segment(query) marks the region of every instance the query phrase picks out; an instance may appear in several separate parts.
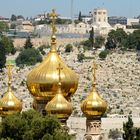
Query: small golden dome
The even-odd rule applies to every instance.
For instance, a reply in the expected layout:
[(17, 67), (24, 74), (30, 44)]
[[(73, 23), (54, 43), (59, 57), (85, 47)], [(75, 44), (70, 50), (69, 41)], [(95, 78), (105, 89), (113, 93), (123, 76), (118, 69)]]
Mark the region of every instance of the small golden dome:
[(93, 88), (91, 92), (88, 97), (84, 100), (83, 101), (81, 105), (81, 109), (83, 113), (84, 113), (87, 118), (100, 117), (104, 114), (107, 108), (107, 104), (100, 96), (96, 90), (96, 87), (95, 78), (96, 80), (95, 75), (95, 68), (97, 67), (94, 67), (94, 81)]
[(13, 92), (11, 88), (11, 69), (12, 65), (10, 64), (8, 64), (7, 67), (8, 73), (7, 71), (8, 75), (8, 89), (6, 93), (4, 95), (0, 100), (0, 114), (3, 116), (11, 115), (16, 113), (21, 112), (22, 108), (22, 104), (20, 100), (16, 98), (16, 97)]
[(61, 88), (58, 88), (57, 94), (55, 96), (46, 106), (45, 109), (48, 114), (52, 114), (57, 116), (57, 118), (61, 120), (61, 119), (63, 120), (67, 120), (70, 115), (71, 115), (72, 111), (72, 107), (71, 103), (70, 103), (63, 97), (62, 93)]
[[(74, 94), (77, 89), (78, 83), (78, 78), (76, 73), (69, 68), (64, 63), (61, 59), (56, 50), (56, 39), (55, 34), (56, 28), (55, 30), (54, 20), (52, 26), (53, 33), (51, 39), (51, 49), (46, 58), (40, 65), (31, 71), (27, 77), (27, 86), (30, 92), (34, 97), (37, 100), (41, 100), (46, 99), (50, 100), (56, 95), (57, 89), (58, 77), (57, 72), (57, 68), (59, 64), (60, 63), (63, 68), (62, 72), (61, 73), (62, 90), (64, 97), (69, 98), (70, 98), (70, 96)], [(54, 12), (53, 14), (55, 15)]]
[(16, 113), (21, 112), (22, 108), (22, 104), (20, 100), (19, 101), (13, 93), (11, 89), (12, 88), (8, 88), (8, 90), (3, 97), (3, 98), (0, 99), (0, 107), (2, 108), (1, 111), (0, 110), (2, 116), (4, 116), (11, 115)]
[(59, 68), (57, 68), (59, 71), (59, 80), (57, 93), (53, 99), (46, 105), (45, 109), (47, 113), (51, 114), (56, 115), (58, 119), (66, 121), (71, 114), (72, 112), (72, 107), (71, 103), (70, 103), (66, 100), (62, 94), (61, 87), (61, 82), (60, 71), (63, 69), (60, 67), (60, 63), (59, 66)]

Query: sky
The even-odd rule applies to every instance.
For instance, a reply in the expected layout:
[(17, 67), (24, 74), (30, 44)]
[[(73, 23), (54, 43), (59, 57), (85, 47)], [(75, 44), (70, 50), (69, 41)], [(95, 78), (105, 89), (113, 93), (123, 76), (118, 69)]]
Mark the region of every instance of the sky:
[[(65, 16), (70, 17), (71, 15), (71, 0), (0, 0), (0, 16), (9, 17), (11, 17), (12, 14), (18, 15), (22, 15), (25, 17), (33, 17), (40, 13), (49, 12), (51, 11), (51, 9), (55, 8), (57, 12), (58, 13), (62, 16)], [(125, 16), (130, 18), (139, 16), (140, 14), (140, 0), (73, 0), (74, 5), (74, 9), (73, 11), (74, 15), (78, 15), (80, 10), (82, 13), (83, 14), (87, 14), (95, 8), (104, 8), (108, 10), (108, 16)]]

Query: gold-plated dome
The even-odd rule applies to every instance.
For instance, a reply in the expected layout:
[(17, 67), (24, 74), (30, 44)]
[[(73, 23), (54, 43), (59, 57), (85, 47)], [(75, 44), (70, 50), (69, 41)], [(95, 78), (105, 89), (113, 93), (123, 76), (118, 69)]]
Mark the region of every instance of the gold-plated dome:
[(52, 30), (51, 45), (51, 49), (47, 56), (41, 64), (37, 67), (31, 71), (27, 77), (27, 86), (30, 92), (34, 97), (37, 100), (42, 100), (46, 98), (46, 99), (50, 100), (54, 97), (56, 93), (58, 88), (57, 89), (58, 77), (57, 72), (57, 68), (59, 64), (60, 63), (63, 68), (62, 72), (61, 73), (62, 90), (64, 97), (70, 98), (70, 96), (74, 94), (77, 88), (78, 84), (78, 79), (76, 73), (69, 68), (64, 63), (61, 59), (56, 50), (56, 38), (55, 34), (56, 30), (55, 25), (55, 20), (56, 16), (55, 12), (51, 14), (51, 15), (54, 20), (52, 20)]
[(53, 99), (46, 105), (45, 109), (48, 114), (52, 114), (57, 116), (56, 117), (62, 121), (63, 121), (65, 122), (71, 114), (72, 112), (72, 107), (71, 103), (70, 103), (66, 100), (62, 94), (61, 87), (61, 86), (60, 70), (61, 70), (60, 68), (62, 67), (59, 67), (59, 80), (57, 93)]
[(8, 90), (0, 101), (0, 105), (2, 109), (1, 108), (1, 112), (0, 110), (2, 116), (5, 116), (13, 114), (20, 112), (21, 112), (22, 108), (22, 104), (16, 97), (13, 93), (12, 89), (10, 88), (8, 88)]
[(7, 65), (8, 73), (8, 89), (6, 93), (4, 95), (0, 100), (0, 109), (1, 107), (0, 112), (0, 114), (3, 116), (11, 115), (16, 113), (21, 112), (22, 108), (22, 104), (20, 100), (18, 99), (17, 98), (14, 94), (11, 88), (11, 66), (13, 66), (9, 64)]
[(94, 79), (93, 88), (91, 92), (88, 97), (84, 100), (83, 101), (81, 105), (81, 109), (83, 113), (84, 113), (87, 118), (100, 117), (104, 114), (107, 108), (107, 103), (101, 98), (96, 89), (96, 85), (95, 81), (96, 79), (95, 74), (96, 64), (94, 64), (94, 73), (93, 71), (94, 75), (93, 73)]

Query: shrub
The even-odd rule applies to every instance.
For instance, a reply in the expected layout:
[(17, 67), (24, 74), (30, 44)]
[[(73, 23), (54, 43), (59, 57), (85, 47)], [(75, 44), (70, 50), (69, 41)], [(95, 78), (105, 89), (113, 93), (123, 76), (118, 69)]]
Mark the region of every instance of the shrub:
[(93, 49), (92, 42), (89, 40), (85, 40), (87, 41), (83, 41), (82, 40), (81, 45), (83, 45), (83, 49), (86, 50), (92, 50)]
[(99, 53), (99, 58), (101, 58), (103, 60), (106, 58), (109, 52), (106, 50), (102, 51)]
[(79, 53), (81, 54), (78, 54), (77, 58), (79, 62), (83, 62), (83, 59), (85, 59), (85, 55), (83, 53)]
[(65, 48), (65, 52), (71, 52), (73, 48), (74, 47), (70, 44), (67, 44)]

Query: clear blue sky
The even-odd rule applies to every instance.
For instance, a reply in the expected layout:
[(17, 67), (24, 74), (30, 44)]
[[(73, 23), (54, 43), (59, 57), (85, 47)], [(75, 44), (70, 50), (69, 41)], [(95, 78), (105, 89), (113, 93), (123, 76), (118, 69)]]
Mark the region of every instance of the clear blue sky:
[[(0, 0), (0, 16), (11, 17), (11, 14), (20, 15), (20, 14), (26, 17), (33, 17), (38, 14), (40, 13), (44, 13), (44, 11), (50, 12), (49, 11), (53, 8), (55, 8), (60, 15), (65, 16), (69, 16), (70, 18), (70, 4), (71, 0)], [(73, 0), (74, 2), (74, 14), (78, 14), (80, 10), (83, 14), (87, 14), (87, 13), (95, 8), (100, 7), (102, 8), (103, 7), (107, 9), (108, 11), (109, 16), (121, 16), (132, 17), (140, 15), (140, 0)]]

